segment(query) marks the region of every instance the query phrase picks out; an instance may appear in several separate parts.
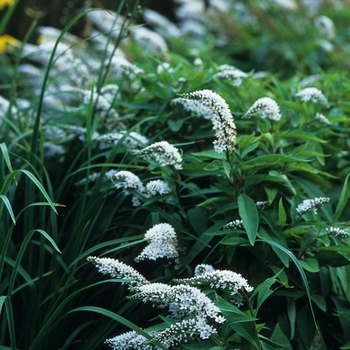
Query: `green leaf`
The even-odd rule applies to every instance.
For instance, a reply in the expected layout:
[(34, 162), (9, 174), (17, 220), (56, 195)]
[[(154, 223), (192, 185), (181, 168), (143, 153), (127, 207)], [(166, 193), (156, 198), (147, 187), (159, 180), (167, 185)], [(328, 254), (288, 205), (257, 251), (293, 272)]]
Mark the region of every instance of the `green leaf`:
[(284, 227), (286, 225), (287, 215), (286, 217), (286, 212), (283, 205), (283, 200), (281, 196), (279, 203), (279, 223), (281, 227)]
[(329, 141), (320, 138), (314, 135), (309, 132), (297, 131), (294, 131), (290, 132), (286, 132), (284, 135), (285, 138), (295, 138), (300, 139), (304, 141), (307, 140), (316, 142), (321, 143), (326, 143)]
[(219, 153), (214, 150), (215, 149), (209, 149), (211, 150), (206, 150), (204, 151), (191, 153), (191, 155), (202, 158), (218, 159), (221, 160), (225, 159), (225, 154), (223, 153)]
[(287, 337), (283, 332), (280, 326), (279, 327), (279, 323), (277, 323), (273, 332), (270, 338), (273, 341), (278, 343), (285, 349), (291, 350), (293, 349)]
[(349, 186), (348, 181), (349, 183), (349, 178), (350, 174), (348, 174), (345, 180), (340, 196), (333, 218), (333, 223), (337, 221), (341, 215), (348, 201), (349, 195)]
[(325, 251), (323, 250), (318, 252), (315, 256), (320, 266), (323, 266), (328, 265), (334, 267), (339, 267), (343, 266), (350, 265), (350, 260), (347, 259), (342, 255), (337, 252), (333, 251)]
[(319, 330), (316, 330), (314, 336), (310, 345), (310, 349), (325, 350), (329, 349), (327, 348), (325, 343), (323, 339), (323, 337)]
[(205, 231), (207, 227), (206, 226), (207, 219), (206, 212), (200, 208), (196, 207), (191, 209), (187, 212), (188, 219), (191, 225), (197, 234), (200, 235)]
[(261, 136), (257, 137), (254, 136), (254, 134), (245, 136), (241, 137), (238, 137), (238, 139), (237, 141), (240, 157), (243, 158), (250, 152), (258, 147), (260, 142)]
[(303, 260), (299, 260), (300, 265), (306, 270), (310, 272), (317, 272), (319, 271), (319, 267), (318, 260), (314, 258), (306, 258)]
[(12, 166), (11, 163), (9, 156), (7, 147), (5, 143), (1, 143), (0, 146), (0, 148), (2, 152), (4, 159), (8, 168), (11, 173), (13, 172)]
[[(91, 306), (82, 306), (84, 307), (79, 307), (74, 309), (70, 311), (70, 313), (75, 312), (81, 311), (94, 312), (110, 318), (120, 323), (142, 335), (146, 338), (150, 340), (154, 339), (148, 333), (144, 331), (128, 320), (123, 317), (108, 310), (99, 307)], [(157, 341), (153, 343), (162, 349), (166, 350), (167, 348)]]
[[(1, 312), (3, 305), (5, 305), (5, 309), (7, 322), (9, 328), (9, 332), (11, 345), (11, 350), (16, 350), (16, 344), (15, 327), (13, 315), (13, 312), (11, 300), (9, 296), (0, 296), (0, 315), (2, 314)], [(1, 349), (1, 344), (0, 347)]]
[(276, 279), (278, 276), (283, 270), (281, 270), (278, 272), (273, 276), (267, 279), (256, 287), (251, 295), (251, 299), (257, 296), (257, 303), (253, 316), (257, 317), (258, 312), (263, 303), (263, 302), (275, 291), (270, 289), (272, 285), (276, 282)]
[(244, 227), (247, 233), (250, 244), (253, 245), (255, 241), (259, 224), (259, 218), (258, 213), (255, 202), (245, 194), (241, 194), (238, 198), (238, 204), (239, 214), (243, 222)]
[[(8, 199), (5, 195), (0, 195), (0, 199), (2, 200), (6, 207), (8, 211), (10, 216), (13, 223), (16, 224), (16, 220), (13, 212), (12, 207)], [(0, 217), (1, 215), (1, 209), (0, 211)], [(0, 207), (2, 210), (1, 204)]]
[(222, 162), (219, 160), (214, 160), (202, 169), (207, 170), (216, 170), (222, 168)]
[(298, 260), (293, 253), (279, 244), (271, 240), (258, 240), (259, 242), (263, 242), (268, 244), (272, 246), (274, 246), (282, 251), (287, 254), (294, 263), (296, 266), (300, 274), (305, 287), (306, 293), (309, 301), (309, 305), (311, 310), (311, 312), (315, 326), (317, 329), (317, 324), (314, 312), (312, 305), (311, 295), (308, 281), (305, 273), (302, 266), (301, 265)]
[(15, 264), (13, 268), (12, 274), (9, 282), (8, 293), (11, 296), (13, 288), (17, 274), (18, 269), (25, 251), (34, 233), (37, 232), (41, 234), (43, 236), (50, 242), (57, 252), (61, 253), (59, 249), (54, 241), (44, 230), (39, 229), (36, 229), (29, 231), (22, 243), (19, 251), (16, 258)]

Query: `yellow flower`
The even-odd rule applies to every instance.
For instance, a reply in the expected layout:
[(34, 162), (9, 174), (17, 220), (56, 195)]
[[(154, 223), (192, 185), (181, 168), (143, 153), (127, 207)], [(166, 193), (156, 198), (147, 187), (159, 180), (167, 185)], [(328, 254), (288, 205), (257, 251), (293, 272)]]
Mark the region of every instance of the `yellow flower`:
[(9, 7), (13, 5), (15, 1), (16, 0), (0, 0), (0, 10), (1, 10), (7, 6), (9, 6)]
[(14, 48), (20, 46), (21, 44), (21, 42), (15, 38), (9, 35), (5, 34), (0, 36), (0, 53), (8, 52), (12, 52)]

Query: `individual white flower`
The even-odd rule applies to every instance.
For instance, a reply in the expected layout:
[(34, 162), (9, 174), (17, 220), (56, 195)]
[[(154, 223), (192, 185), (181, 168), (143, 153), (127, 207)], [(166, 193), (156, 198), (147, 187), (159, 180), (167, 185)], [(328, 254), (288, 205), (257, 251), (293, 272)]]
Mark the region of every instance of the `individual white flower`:
[(202, 112), (206, 119), (210, 119), (213, 125), (213, 129), (215, 132), (214, 149), (219, 153), (226, 151), (231, 151), (235, 150), (236, 138), (236, 127), (233, 121), (233, 118), (229, 107), (223, 98), (213, 91), (207, 89), (180, 95), (180, 97), (173, 100), (172, 103), (181, 103), (187, 111), (192, 111), (198, 115)]
[(133, 151), (133, 154), (137, 155), (143, 158), (150, 160), (154, 160), (160, 164), (161, 166), (165, 166), (169, 165), (174, 166), (175, 169), (182, 169), (182, 158), (177, 148), (170, 144), (166, 141), (162, 141), (160, 142), (156, 142), (141, 150)]
[(145, 239), (149, 239), (148, 244), (142, 251), (134, 260), (138, 262), (144, 260), (156, 260), (160, 258), (174, 259), (178, 264), (179, 250), (176, 232), (172, 226), (166, 223), (161, 223), (154, 226), (145, 233)]
[(325, 37), (329, 40), (330, 40), (334, 39), (335, 35), (335, 30), (333, 21), (328, 17), (322, 15), (315, 18), (314, 23), (316, 27), (324, 37)]
[(225, 224), (223, 227), (224, 230), (241, 229), (244, 229), (243, 221), (241, 219), (237, 219), (237, 220), (232, 221)]
[(127, 284), (129, 289), (136, 287), (140, 287), (151, 283), (148, 280), (136, 270), (130, 266), (123, 263), (116, 259), (108, 258), (101, 258), (90, 256), (86, 260), (92, 263), (97, 267), (98, 271), (104, 275), (110, 275), (111, 277), (126, 280), (121, 283), (123, 284)]
[(135, 190), (141, 193), (145, 193), (145, 189), (141, 181), (138, 176), (129, 171), (119, 171), (112, 175), (111, 179), (116, 188), (119, 189), (121, 188), (125, 190)]
[(331, 125), (331, 122), (328, 120), (329, 119), (322, 114), (321, 113), (317, 113), (315, 117), (315, 121), (316, 120), (323, 124), (327, 125)]
[(337, 237), (346, 238), (348, 238), (350, 235), (350, 233), (344, 230), (337, 227), (328, 227), (330, 228), (326, 228), (327, 233), (333, 235)]
[(192, 278), (180, 279), (174, 280), (178, 283), (182, 283), (193, 286), (208, 285), (212, 288), (219, 289), (228, 290), (233, 297), (244, 289), (246, 292), (250, 292), (254, 289), (248, 283), (246, 279), (242, 277), (242, 275), (229, 270), (215, 270), (213, 271), (208, 271), (201, 274)]
[(240, 86), (242, 83), (243, 79), (247, 77), (247, 74), (237, 68), (233, 66), (227, 65), (222, 65), (218, 67), (219, 72), (214, 75), (214, 78), (224, 79), (232, 81), (234, 86)]
[(260, 114), (262, 118), (267, 118), (274, 121), (279, 121), (281, 118), (279, 107), (275, 101), (271, 98), (267, 97), (263, 97), (263, 98), (258, 99), (249, 109), (244, 116), (244, 118), (248, 118), (258, 113)]
[(315, 215), (317, 212), (317, 208), (321, 207), (324, 204), (328, 203), (330, 200), (330, 198), (326, 197), (319, 197), (317, 198), (311, 199), (307, 199), (305, 200), (297, 206), (296, 210), (298, 214), (302, 215), (310, 211), (312, 211)]
[(326, 106), (328, 105), (328, 100), (320, 90), (314, 87), (307, 87), (297, 93), (295, 96), (301, 97), (301, 100), (305, 102), (310, 101), (319, 103)]
[(207, 272), (211, 272), (215, 271), (215, 270), (212, 265), (206, 264), (201, 264), (197, 265), (194, 271), (194, 274), (196, 277), (201, 275)]
[(194, 61), (193, 63), (195, 67), (201, 67), (203, 65), (203, 61), (199, 58), (197, 57)]
[(164, 72), (173, 73), (174, 71), (174, 69), (172, 68), (168, 62), (164, 62), (160, 63), (157, 67), (157, 73), (158, 75)]
[(168, 194), (172, 192), (171, 188), (170, 187), (165, 181), (161, 180), (155, 180), (148, 182), (146, 185), (146, 191), (149, 196), (154, 196)]

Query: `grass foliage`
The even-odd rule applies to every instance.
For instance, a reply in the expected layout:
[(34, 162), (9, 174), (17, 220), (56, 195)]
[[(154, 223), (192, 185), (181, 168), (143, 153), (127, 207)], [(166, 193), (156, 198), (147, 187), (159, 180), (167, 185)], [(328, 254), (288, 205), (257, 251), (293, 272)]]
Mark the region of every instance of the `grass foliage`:
[[(115, 11), (83, 9), (62, 30), (32, 25), (22, 43), (1, 35), (0, 72), (0, 349), (103, 349), (105, 340), (132, 331), (138, 345), (129, 340), (123, 349), (350, 349), (350, 274), (349, 183), (350, 165), (348, 56), (350, 47), (347, 37), (349, 17), (346, 1), (214, 1), (206, 10), (202, 1), (177, 1), (177, 24), (148, 9), (141, 9), (137, 1), (122, 0)], [(233, 293), (231, 282), (209, 283), (195, 268), (210, 265), (219, 273), (238, 273), (252, 288), (241, 287)], [(111, 276), (102, 277), (94, 266), (99, 257), (121, 262), (143, 277), (142, 283), (119, 270), (99, 271)], [(167, 223), (175, 232), (173, 257), (166, 256), (170, 235), (145, 252), (157, 236), (149, 230)], [(189, 289), (199, 297), (190, 311), (175, 312), (176, 298)], [(157, 300), (145, 295), (144, 288), (155, 283), (169, 291)], [(4, 9), (0, 30), (4, 30), (18, 0)], [(85, 39), (79, 38), (69, 32), (78, 22), (85, 21)], [(210, 333), (207, 337), (197, 324), (193, 330), (188, 324), (200, 320)], [(37, 45), (26, 42), (33, 31), (40, 35)], [(209, 307), (214, 314), (201, 315)], [(218, 153), (218, 142), (224, 145)]]

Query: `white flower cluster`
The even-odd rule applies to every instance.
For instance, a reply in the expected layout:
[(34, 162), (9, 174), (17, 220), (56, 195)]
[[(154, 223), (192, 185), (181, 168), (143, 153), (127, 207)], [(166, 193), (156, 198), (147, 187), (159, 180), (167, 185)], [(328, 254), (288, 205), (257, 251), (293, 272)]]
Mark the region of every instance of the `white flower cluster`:
[(350, 235), (350, 233), (344, 230), (337, 227), (330, 227), (326, 229), (327, 233), (333, 235), (337, 237), (346, 238), (348, 238)]
[(225, 319), (222, 315), (220, 309), (202, 292), (197, 288), (183, 284), (172, 286), (160, 283), (152, 283), (139, 286), (133, 289), (134, 293), (130, 298), (133, 299), (139, 299), (145, 302), (150, 302), (154, 305), (158, 305), (162, 308), (168, 306), (171, 316), (176, 319), (180, 319), (187, 316), (196, 316), (203, 319), (210, 318), (219, 323), (224, 323)]
[(240, 229), (244, 229), (243, 221), (239, 219), (229, 222), (223, 226), (224, 231), (225, 230)]
[(315, 121), (316, 120), (321, 123), (327, 125), (331, 125), (331, 122), (328, 120), (329, 119), (322, 114), (321, 113), (317, 113), (315, 117)]
[(329, 17), (321, 15), (321, 16), (316, 17), (314, 21), (315, 27), (319, 30), (320, 34), (326, 38), (327, 40), (331, 40), (334, 39), (335, 35), (335, 30), (334, 23)]
[(143, 16), (147, 22), (148, 23), (152, 25), (157, 33), (164, 37), (169, 37), (178, 38), (181, 36), (181, 32), (179, 28), (172, 22), (167, 18), (159, 13), (150, 9), (144, 9), (143, 12)]
[(134, 27), (132, 31), (133, 33), (132, 37), (135, 43), (141, 48), (147, 52), (154, 55), (158, 57), (164, 57), (168, 51), (168, 47), (166, 42), (162, 36), (155, 32), (151, 30), (144, 27)]
[(156, 260), (160, 258), (174, 259), (177, 265), (178, 262), (179, 250), (178, 243), (176, 233), (173, 227), (166, 223), (161, 223), (154, 226), (145, 233), (145, 239), (149, 240), (148, 244), (142, 251), (134, 260), (138, 262), (144, 260)]
[(300, 86), (304, 88), (305, 87), (311, 86), (315, 84), (316, 83), (320, 82), (323, 78), (324, 77), (320, 74), (313, 74), (315, 75), (311, 75), (305, 78), (300, 81)]
[(87, 13), (88, 19), (92, 21), (102, 32), (106, 32), (109, 35), (115, 40), (119, 40), (118, 39), (121, 33), (121, 29), (123, 28), (123, 24), (126, 20), (115, 12), (110, 10), (106, 11), (91, 11)]
[(219, 72), (214, 75), (214, 78), (224, 79), (228, 80), (233, 81), (233, 85), (239, 87), (242, 83), (243, 79), (247, 77), (247, 74), (242, 71), (239, 69), (233, 66), (227, 65), (222, 65), (218, 67)]
[(180, 321), (170, 325), (169, 327), (162, 331), (154, 331), (147, 333), (154, 339), (150, 340), (134, 331), (131, 331), (120, 335), (110, 339), (107, 339), (105, 343), (110, 346), (115, 350), (129, 350), (133, 349), (138, 350), (160, 350), (158, 346), (154, 345), (156, 341), (160, 342), (167, 349), (175, 347), (182, 343), (187, 343), (195, 337), (195, 334), (199, 334), (200, 339), (207, 339), (216, 332), (215, 328), (211, 325), (207, 324), (205, 320), (199, 317), (195, 317)]
[(328, 203), (330, 200), (330, 198), (326, 197), (320, 197), (312, 199), (307, 199), (305, 200), (297, 206), (296, 210), (299, 215), (302, 215), (312, 210), (315, 215), (317, 212), (317, 208), (321, 207), (324, 204)]
[(150, 160), (154, 159), (157, 162), (162, 166), (166, 166), (169, 165), (174, 166), (175, 169), (182, 169), (182, 158), (177, 148), (170, 144), (166, 141), (162, 141), (160, 142), (156, 142), (141, 150), (137, 150), (132, 153), (146, 159)]
[(227, 289), (233, 297), (243, 289), (247, 292), (250, 292), (254, 289), (248, 283), (246, 279), (241, 276), (241, 274), (236, 273), (229, 270), (216, 270), (205, 272), (197, 276), (191, 278), (174, 280), (178, 282), (193, 286), (208, 285), (212, 288), (221, 289)]
[(259, 209), (263, 209), (270, 205), (270, 202), (268, 201), (257, 201), (256, 203), (256, 207)]
[(328, 106), (328, 100), (320, 90), (314, 87), (307, 87), (297, 93), (295, 96), (300, 97), (303, 102), (306, 102), (311, 101), (317, 103), (319, 103), (323, 105)]
[(248, 110), (244, 116), (244, 118), (249, 118), (258, 113), (260, 114), (262, 118), (267, 118), (274, 121), (279, 121), (281, 118), (279, 107), (276, 102), (272, 99), (268, 97), (264, 97), (259, 99), (248, 109)]
[(160, 195), (168, 194), (172, 191), (170, 187), (165, 181), (161, 180), (152, 180), (146, 184), (146, 191), (149, 196), (153, 196)]
[[(125, 57), (119, 56), (113, 56), (110, 61), (110, 63), (109, 74), (116, 79), (120, 79), (124, 76), (126, 76), (132, 79), (139, 75), (143, 75), (145, 73), (142, 69), (135, 65), (129, 62)], [(105, 66), (109, 63), (109, 59), (105, 62)]]
[(97, 268), (99, 272), (105, 275), (110, 275), (111, 277), (126, 280), (122, 284), (128, 284), (128, 289), (132, 289), (132, 288), (150, 284), (150, 282), (142, 275), (132, 267), (123, 263), (116, 259), (108, 258), (100, 258), (92, 256), (87, 257), (87, 261), (92, 262)]
[(129, 132), (122, 130), (117, 132), (109, 133), (102, 135), (96, 138), (95, 141), (99, 142), (99, 149), (106, 149), (111, 147), (115, 145), (122, 139), (122, 145), (129, 148), (134, 149), (140, 146), (146, 146), (149, 142), (148, 138), (135, 132)]
[[(117, 189), (122, 189), (126, 195), (130, 194), (130, 190), (135, 191), (140, 194), (146, 198), (154, 197), (158, 195), (162, 196), (168, 194), (170, 195), (172, 191), (169, 185), (165, 181), (161, 180), (153, 180), (148, 183), (144, 186), (141, 180), (136, 175), (129, 171), (118, 171), (113, 174), (110, 178)], [(142, 204), (139, 198), (133, 195), (132, 200), (133, 206), (138, 206)], [(171, 196), (165, 196), (164, 198), (160, 198), (160, 201), (170, 202)]]
[(216, 140), (213, 142), (215, 151), (219, 153), (226, 151), (231, 151), (235, 150), (236, 138), (236, 127), (233, 121), (233, 118), (229, 107), (223, 98), (213, 91), (205, 89), (206, 90), (202, 90), (181, 95), (179, 98), (174, 99), (172, 103), (181, 103), (187, 111), (191, 111), (198, 115), (202, 114), (213, 123), (213, 129), (215, 133)]
[[(133, 350), (131, 349), (140, 350), (153, 350), (154, 348), (152, 345), (148, 344), (149, 340), (145, 337), (143, 335), (139, 334), (135, 331), (129, 331), (115, 337), (106, 340), (105, 343), (115, 350)], [(149, 335), (152, 336), (156, 333), (154, 332), (150, 332)]]
[(125, 190), (129, 190), (129, 189), (138, 191), (139, 192), (144, 194), (145, 190), (144, 186), (138, 176), (129, 171), (119, 171), (113, 175), (111, 179), (116, 188), (119, 189), (121, 188)]
[(200, 264), (196, 266), (194, 272), (194, 276), (199, 276), (207, 272), (211, 272), (215, 271), (215, 270), (212, 265), (206, 264)]

